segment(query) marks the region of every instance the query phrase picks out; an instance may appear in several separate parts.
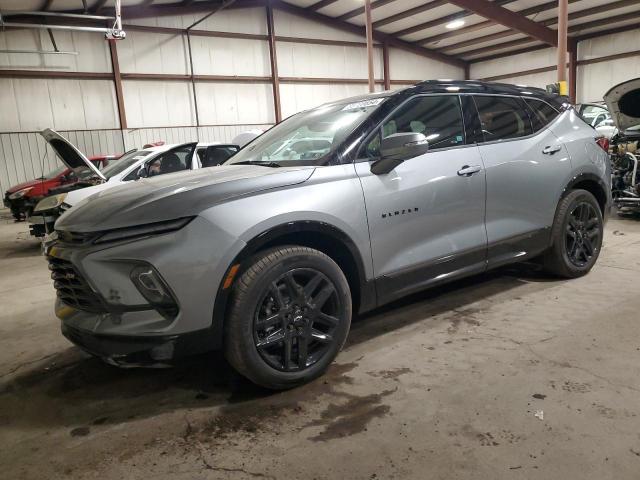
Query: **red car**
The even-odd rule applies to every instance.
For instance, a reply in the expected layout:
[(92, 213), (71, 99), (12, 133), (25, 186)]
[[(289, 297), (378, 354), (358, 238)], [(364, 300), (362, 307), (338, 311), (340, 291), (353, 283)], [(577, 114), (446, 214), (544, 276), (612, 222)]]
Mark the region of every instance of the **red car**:
[[(50, 172), (43, 177), (15, 185), (9, 188), (5, 193), (3, 201), (5, 207), (9, 208), (16, 220), (22, 220), (26, 218), (28, 214), (41, 199), (49, 195), (50, 189), (63, 185), (68, 185), (77, 182), (78, 178), (72, 170), (65, 166), (61, 166)], [(119, 155), (100, 155), (89, 158), (100, 170), (107, 165), (110, 160), (119, 158)]]

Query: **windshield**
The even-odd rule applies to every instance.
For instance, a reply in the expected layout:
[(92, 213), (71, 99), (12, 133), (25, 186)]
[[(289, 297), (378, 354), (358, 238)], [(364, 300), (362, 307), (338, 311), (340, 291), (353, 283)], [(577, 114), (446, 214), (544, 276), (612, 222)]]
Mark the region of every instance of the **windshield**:
[(296, 114), (268, 131), (232, 157), (225, 165), (254, 163), (258, 164), (263, 163), (271, 166), (320, 165), (324, 164), (335, 149), (387, 98), (382, 97), (351, 103), (325, 106)]
[(54, 179), (66, 171), (69, 168), (66, 166), (61, 166), (51, 171), (42, 177), (40, 178), (48, 180)]
[(152, 152), (147, 150), (141, 151), (135, 151), (127, 153), (120, 158), (117, 162), (111, 162), (102, 170), (102, 174), (108, 179), (117, 175), (121, 173), (140, 160), (144, 158)]

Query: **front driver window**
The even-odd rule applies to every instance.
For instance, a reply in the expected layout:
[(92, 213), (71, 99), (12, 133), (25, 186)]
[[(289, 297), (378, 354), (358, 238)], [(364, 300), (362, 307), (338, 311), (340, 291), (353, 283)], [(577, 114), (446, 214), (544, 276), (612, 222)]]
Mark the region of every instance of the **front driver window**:
[(378, 132), (365, 147), (365, 154), (368, 159), (379, 158), (381, 140), (397, 133), (423, 133), (429, 142), (429, 149), (433, 150), (458, 146), (464, 144), (464, 131), (460, 101), (457, 95), (419, 96), (410, 100), (403, 105), (386, 120)]
[(147, 165), (149, 176), (153, 176), (176, 172), (188, 169), (190, 167), (191, 155), (193, 148), (192, 146), (185, 146), (172, 150), (161, 155), (150, 161)]

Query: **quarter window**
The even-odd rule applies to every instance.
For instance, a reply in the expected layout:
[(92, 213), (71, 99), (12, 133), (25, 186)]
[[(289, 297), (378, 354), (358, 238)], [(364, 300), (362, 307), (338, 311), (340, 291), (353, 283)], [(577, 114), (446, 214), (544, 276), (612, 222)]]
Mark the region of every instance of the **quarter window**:
[(534, 132), (537, 132), (552, 122), (559, 114), (559, 112), (547, 103), (542, 101), (530, 98), (523, 99), (530, 109), (531, 115), (531, 119)]
[(518, 99), (511, 97), (487, 96), (474, 96), (480, 119), (485, 142), (513, 139), (525, 136), (533, 133), (529, 116), (526, 111), (523, 104)]
[(379, 157), (381, 140), (396, 133), (420, 133), (424, 134), (429, 143), (429, 148), (433, 150), (463, 145), (465, 141), (462, 115), (459, 97), (455, 95), (443, 95), (439, 96), (424, 96), (411, 99), (394, 112), (390, 118), (386, 120), (376, 134), (368, 143), (365, 148), (365, 156), (371, 159)]

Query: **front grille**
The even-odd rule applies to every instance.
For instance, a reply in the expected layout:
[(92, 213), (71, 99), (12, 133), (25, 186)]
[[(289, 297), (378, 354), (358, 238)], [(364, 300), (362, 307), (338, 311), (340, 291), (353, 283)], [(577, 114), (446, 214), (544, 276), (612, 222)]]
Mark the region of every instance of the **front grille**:
[(106, 312), (99, 297), (90, 287), (74, 266), (69, 261), (49, 256), (48, 261), (58, 298), (64, 303), (80, 310), (97, 313)]

